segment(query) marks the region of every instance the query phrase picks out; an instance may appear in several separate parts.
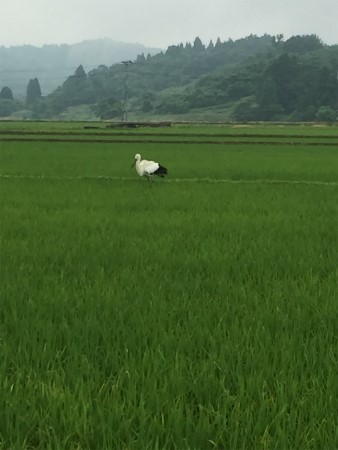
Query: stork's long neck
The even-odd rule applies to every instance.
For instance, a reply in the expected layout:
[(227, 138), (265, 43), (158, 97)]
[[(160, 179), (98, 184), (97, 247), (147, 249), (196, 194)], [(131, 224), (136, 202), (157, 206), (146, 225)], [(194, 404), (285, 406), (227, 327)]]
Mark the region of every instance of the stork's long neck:
[(141, 160), (139, 157), (136, 161), (136, 170), (139, 175), (142, 175), (142, 169), (140, 165), (141, 161)]

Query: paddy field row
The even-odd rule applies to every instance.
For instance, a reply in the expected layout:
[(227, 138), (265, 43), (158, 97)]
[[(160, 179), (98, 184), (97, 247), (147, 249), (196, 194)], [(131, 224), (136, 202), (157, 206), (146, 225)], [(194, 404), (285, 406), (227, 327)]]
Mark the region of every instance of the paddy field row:
[[(338, 148), (324, 146), (171, 144), (119, 143), (5, 142), (0, 140), (1, 249), (0, 322), (2, 363), (0, 369), (0, 439), (2, 448), (117, 449), (335, 448), (337, 441), (337, 252)], [(148, 183), (129, 168), (136, 153), (159, 161), (169, 169), (169, 179)]]

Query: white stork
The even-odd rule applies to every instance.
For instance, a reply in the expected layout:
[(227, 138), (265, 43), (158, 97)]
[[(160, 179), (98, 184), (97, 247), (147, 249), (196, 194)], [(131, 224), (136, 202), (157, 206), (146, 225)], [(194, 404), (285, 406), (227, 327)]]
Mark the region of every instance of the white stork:
[(136, 166), (136, 170), (139, 176), (145, 176), (149, 179), (151, 179), (154, 174), (163, 178), (168, 172), (168, 170), (157, 162), (145, 160), (141, 160), (141, 156), (140, 154), (136, 154), (134, 158), (134, 163), (133, 161), (132, 167)]

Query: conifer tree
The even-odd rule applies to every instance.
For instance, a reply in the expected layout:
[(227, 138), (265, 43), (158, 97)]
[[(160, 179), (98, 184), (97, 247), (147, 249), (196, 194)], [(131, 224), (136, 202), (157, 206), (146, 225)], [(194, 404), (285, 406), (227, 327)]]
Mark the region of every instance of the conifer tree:
[(14, 100), (13, 94), (11, 89), (9, 87), (5, 86), (6, 87), (3, 87), (0, 93), (0, 99), (7, 100)]
[(30, 80), (28, 84), (27, 89), (26, 99), (27, 103), (32, 103), (41, 98), (42, 95), (39, 80), (36, 78)]

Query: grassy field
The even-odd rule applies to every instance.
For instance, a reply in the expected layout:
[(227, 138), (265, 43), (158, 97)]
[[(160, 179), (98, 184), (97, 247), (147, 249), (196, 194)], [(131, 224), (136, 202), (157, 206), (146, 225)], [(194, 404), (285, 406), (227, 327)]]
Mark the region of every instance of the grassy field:
[[(0, 142), (0, 273), (0, 449), (16, 449), (336, 449), (338, 444), (337, 323), (338, 173), (338, 148), (333, 146), (284, 145), (234, 145), (130, 143), (32, 142)], [(140, 178), (129, 168), (135, 153), (158, 160), (169, 169), (169, 179), (150, 183)], [(4, 137), (7, 130), (76, 131), (82, 125), (0, 124)], [(264, 135), (281, 134), (281, 128), (252, 127), (249, 132)], [(213, 127), (188, 129), (182, 126), (178, 133), (216, 133)], [(308, 131), (310, 135), (335, 135), (333, 127)], [(217, 134), (234, 131), (217, 127)], [(159, 140), (168, 130), (157, 130)]]
[(14, 130), (20, 133), (24, 131), (65, 132), (80, 132), (84, 134), (93, 132), (116, 133), (125, 132), (130, 135), (137, 133), (147, 133), (151, 132), (176, 134), (180, 133), (183, 135), (188, 133), (217, 135), (222, 134), (232, 134), (243, 135), (255, 133), (263, 136), (270, 135), (305, 135), (310, 137), (315, 135), (319, 135), (323, 137), (330, 136), (338, 137), (338, 129), (337, 125), (314, 124), (249, 124), (208, 124), (198, 123), (194, 124), (190, 123), (175, 123), (170, 127), (154, 128), (150, 126), (146, 127), (125, 129), (117, 128), (110, 128), (115, 122), (78, 122), (66, 121), (62, 122), (58, 121), (52, 122), (45, 121), (35, 122), (25, 121), (21, 122), (9, 121), (0, 121), (0, 132), (3, 133)]

